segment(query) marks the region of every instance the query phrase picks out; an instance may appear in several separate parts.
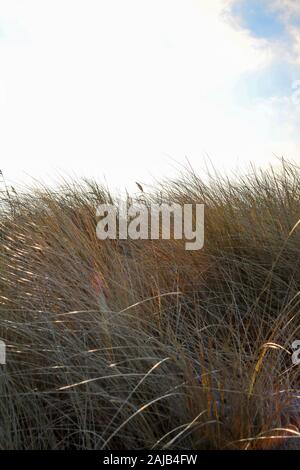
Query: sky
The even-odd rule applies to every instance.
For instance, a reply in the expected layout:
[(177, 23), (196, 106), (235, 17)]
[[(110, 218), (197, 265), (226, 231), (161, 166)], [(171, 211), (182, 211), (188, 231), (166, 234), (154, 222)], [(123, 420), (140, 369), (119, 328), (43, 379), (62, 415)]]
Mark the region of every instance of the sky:
[(188, 161), (201, 176), (209, 164), (223, 172), (246, 171), (250, 161), (259, 166), (265, 166), (283, 156), (300, 163), (300, 0), (24, 0), (0, 0), (0, 168), (10, 184), (28, 183), (33, 178), (48, 182), (56, 181), (60, 176), (83, 176), (106, 181), (112, 187), (134, 189), (136, 181), (146, 184), (168, 176), (173, 177)]

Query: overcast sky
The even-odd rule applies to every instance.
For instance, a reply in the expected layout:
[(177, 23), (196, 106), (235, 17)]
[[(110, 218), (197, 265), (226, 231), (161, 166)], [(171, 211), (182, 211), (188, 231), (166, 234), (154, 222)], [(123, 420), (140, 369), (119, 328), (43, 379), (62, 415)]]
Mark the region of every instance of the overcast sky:
[(150, 182), (152, 178), (175, 173), (176, 161), (183, 164), (186, 156), (197, 171), (202, 169), (207, 155), (218, 169), (243, 168), (250, 160), (261, 166), (274, 159), (273, 154), (300, 161), (300, 0), (0, 0), (0, 167), (10, 181), (27, 181), (27, 175), (48, 180), (64, 173), (102, 178), (103, 174), (113, 186), (133, 188), (134, 181)]

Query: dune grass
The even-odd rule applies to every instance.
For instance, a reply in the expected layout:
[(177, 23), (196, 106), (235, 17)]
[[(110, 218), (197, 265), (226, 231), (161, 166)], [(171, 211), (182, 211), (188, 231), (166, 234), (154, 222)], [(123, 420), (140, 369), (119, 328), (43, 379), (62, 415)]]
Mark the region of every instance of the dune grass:
[(57, 190), (40, 186), (20, 194), (7, 188), (1, 193), (0, 232), (0, 337), (7, 343), (7, 364), (0, 366), (0, 449), (245, 449), (300, 448), (300, 366), (293, 365), (291, 359), (291, 343), (300, 337), (299, 307), (300, 275), (300, 228), (296, 225), (300, 217), (300, 170), (292, 164), (283, 161), (280, 171), (253, 171), (250, 175), (230, 181), (217, 175), (203, 181), (189, 169), (173, 181), (165, 181), (154, 190), (141, 192), (136, 196), (146, 204), (155, 201), (205, 204), (205, 244), (203, 250), (186, 252), (182, 240), (101, 241), (97, 239), (95, 211), (99, 202), (114, 202), (114, 196), (94, 181), (63, 183)]

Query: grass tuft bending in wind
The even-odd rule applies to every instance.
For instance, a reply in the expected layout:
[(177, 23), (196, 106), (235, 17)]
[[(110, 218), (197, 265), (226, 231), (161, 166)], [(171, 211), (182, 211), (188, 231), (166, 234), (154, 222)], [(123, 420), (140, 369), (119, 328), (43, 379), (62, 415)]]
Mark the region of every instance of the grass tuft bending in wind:
[(193, 171), (186, 171), (174, 181), (166, 181), (150, 192), (144, 191), (136, 198), (146, 204), (153, 202), (205, 203), (205, 244), (203, 250), (187, 252), (181, 240), (99, 241), (96, 236), (96, 206), (102, 202), (114, 203), (115, 197), (95, 182), (88, 181), (65, 183), (58, 189), (32, 187), (30, 191), (19, 193), (6, 188), (1, 194), (0, 211), (0, 338), (7, 343), (7, 364), (0, 366), (0, 449), (239, 449), (300, 448), (300, 367), (291, 363), (291, 343), (300, 337), (299, 305), (300, 301), (300, 203), (300, 171), (293, 165), (283, 161), (280, 171), (255, 172), (231, 181), (217, 176), (202, 181)]

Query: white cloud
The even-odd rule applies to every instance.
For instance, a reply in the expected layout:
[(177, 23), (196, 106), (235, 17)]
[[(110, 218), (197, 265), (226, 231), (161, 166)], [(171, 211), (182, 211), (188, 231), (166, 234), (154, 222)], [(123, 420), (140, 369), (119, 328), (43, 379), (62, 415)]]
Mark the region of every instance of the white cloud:
[(274, 4), (275, 8), (280, 9), (286, 17), (291, 17), (291, 16), (296, 14), (300, 14), (300, 5), (298, 1), (299, 0), (275, 0)]
[(233, 166), (232, 161), (255, 159), (262, 162), (280, 149), (294, 149), (294, 143), (288, 145), (290, 134), (276, 123), (272, 132), (272, 122), (276, 122), (276, 110), (271, 106), (271, 115), (267, 115), (265, 108), (245, 109), (235, 101), (234, 89), (236, 81), (246, 72), (263, 67), (272, 61), (275, 53), (270, 45), (252, 38), (246, 31), (238, 31), (224, 20), (223, 10), (230, 2), (218, 0), (87, 0), (26, 0), (0, 0), (0, 21), (6, 19), (22, 26), (23, 37), (13, 43), (0, 42), (0, 82), (5, 90), (5, 102), (0, 111), (0, 164), (11, 178), (17, 178), (24, 171), (35, 176), (49, 174), (56, 168), (92, 176), (105, 174), (114, 184), (130, 186), (136, 179), (147, 179), (150, 172), (157, 177), (170, 171), (170, 163), (167, 154), (182, 162), (186, 154), (196, 167), (205, 152), (209, 153), (216, 165)]

